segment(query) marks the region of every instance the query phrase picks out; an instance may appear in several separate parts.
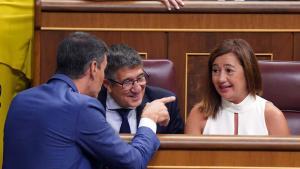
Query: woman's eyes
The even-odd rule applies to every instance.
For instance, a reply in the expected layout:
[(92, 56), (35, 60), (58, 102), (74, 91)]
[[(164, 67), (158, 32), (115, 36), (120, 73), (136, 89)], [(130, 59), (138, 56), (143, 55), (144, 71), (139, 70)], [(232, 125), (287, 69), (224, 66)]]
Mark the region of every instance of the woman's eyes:
[(234, 72), (234, 70), (232, 69), (225, 69), (226, 72), (230, 74)]
[(219, 71), (219, 69), (212, 69), (213, 74), (214, 73), (218, 73)]
[[(231, 74), (235, 71), (234, 70), (229, 68), (226, 68), (225, 71), (226, 73)], [(212, 69), (212, 73), (217, 74), (215, 73), (219, 73), (222, 71), (219, 69)]]

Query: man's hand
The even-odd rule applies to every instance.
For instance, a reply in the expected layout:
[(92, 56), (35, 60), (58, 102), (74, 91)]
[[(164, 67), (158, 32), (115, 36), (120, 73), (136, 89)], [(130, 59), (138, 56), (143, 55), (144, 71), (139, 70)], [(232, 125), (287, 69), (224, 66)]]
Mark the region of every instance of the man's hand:
[(166, 106), (164, 105), (167, 103), (175, 101), (176, 98), (173, 96), (169, 97), (167, 97), (155, 100), (149, 103), (147, 103), (145, 107), (141, 116), (143, 119), (143, 117), (151, 119), (155, 122), (163, 126), (167, 126), (169, 122), (170, 119), (168, 111)]
[(173, 9), (172, 8), (172, 7), (176, 9), (181, 9), (179, 8), (184, 6), (183, 0), (160, 0), (163, 4), (164, 2), (164, 4), (168, 9), (169, 10)]

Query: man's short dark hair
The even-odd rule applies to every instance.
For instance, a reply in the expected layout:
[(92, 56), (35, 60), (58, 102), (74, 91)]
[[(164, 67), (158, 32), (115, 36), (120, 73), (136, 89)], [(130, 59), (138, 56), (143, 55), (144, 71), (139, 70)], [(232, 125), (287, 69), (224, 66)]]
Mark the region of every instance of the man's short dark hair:
[(101, 40), (87, 33), (83, 32), (73, 32), (59, 44), (57, 54), (57, 66), (56, 73), (61, 73), (66, 75), (73, 79), (76, 79), (82, 76), (87, 69), (92, 60), (96, 60), (99, 65), (103, 61), (104, 57), (108, 51), (107, 45)]
[(108, 54), (107, 61), (107, 66), (105, 70), (105, 75), (107, 79), (114, 79), (115, 72), (121, 68), (125, 67), (132, 68), (139, 66), (142, 66), (142, 60), (137, 51), (134, 49), (124, 44), (116, 44), (111, 46)]

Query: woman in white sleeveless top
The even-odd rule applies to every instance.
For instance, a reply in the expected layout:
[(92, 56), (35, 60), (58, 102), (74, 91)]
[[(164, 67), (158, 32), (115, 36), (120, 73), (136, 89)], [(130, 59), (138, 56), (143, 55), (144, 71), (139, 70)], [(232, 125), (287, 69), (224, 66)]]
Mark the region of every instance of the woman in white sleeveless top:
[(219, 44), (213, 51), (210, 56), (208, 64), (208, 70), (207, 89), (203, 92), (202, 101), (193, 108), (188, 117), (185, 130), (187, 134), (223, 135), (271, 135), (286, 136), (290, 134), (286, 120), (282, 112), (270, 102), (257, 95), (262, 93), (262, 82), (257, 60), (253, 51), (249, 44), (245, 40), (239, 39), (228, 39)]

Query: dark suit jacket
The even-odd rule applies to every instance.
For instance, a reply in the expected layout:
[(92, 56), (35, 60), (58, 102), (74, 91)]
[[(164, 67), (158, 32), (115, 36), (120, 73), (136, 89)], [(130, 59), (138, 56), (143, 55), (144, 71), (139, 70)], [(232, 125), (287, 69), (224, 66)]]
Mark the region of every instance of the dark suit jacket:
[(4, 135), (4, 152), (3, 169), (94, 169), (100, 165), (106, 165), (112, 168), (120, 168), (137, 169), (146, 168), (148, 162), (153, 154), (159, 148), (159, 141), (154, 132), (150, 129), (146, 127), (141, 127), (137, 129), (137, 134), (129, 145), (120, 138), (106, 121), (104, 116), (105, 110), (97, 99), (84, 95), (80, 94), (72, 80), (63, 74), (58, 74), (50, 79), (48, 83), (22, 92), (14, 98), (10, 107), (6, 121)]
[[(184, 129), (184, 123), (182, 119), (180, 114), (179, 109), (177, 98), (176, 97), (176, 101), (169, 103), (165, 104), (168, 109), (170, 117), (170, 121), (167, 127), (157, 125), (157, 133), (162, 134), (176, 134), (183, 133)], [(167, 90), (157, 87), (147, 85), (145, 89), (145, 94), (142, 101), (141, 105), (137, 107), (136, 112), (137, 110), (137, 122), (139, 123), (142, 111), (146, 103), (154, 100), (157, 99), (169, 96), (175, 96), (175, 94)], [(106, 108), (106, 105), (107, 91), (105, 87), (102, 87), (98, 97), (98, 99)]]

